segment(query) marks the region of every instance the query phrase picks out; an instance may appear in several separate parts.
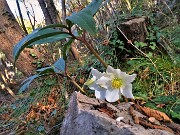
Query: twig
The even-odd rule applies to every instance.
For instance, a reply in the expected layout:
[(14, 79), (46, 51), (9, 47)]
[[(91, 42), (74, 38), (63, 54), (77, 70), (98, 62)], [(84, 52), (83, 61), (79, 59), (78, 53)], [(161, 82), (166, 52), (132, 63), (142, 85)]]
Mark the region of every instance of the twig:
[(155, 68), (157, 72), (163, 79), (166, 83), (168, 83), (166, 79), (164, 77), (159, 71), (157, 67), (150, 57), (149, 57), (142, 51), (132, 43), (122, 31), (118, 26), (117, 28), (121, 33), (127, 41), (127, 43), (131, 44), (134, 48), (135, 48), (142, 54), (149, 59), (150, 63), (151, 62)]
[(81, 92), (82, 92), (87, 95), (87, 94), (84, 90), (84, 89), (79, 86), (67, 73), (67, 76), (75, 86), (79, 88)]

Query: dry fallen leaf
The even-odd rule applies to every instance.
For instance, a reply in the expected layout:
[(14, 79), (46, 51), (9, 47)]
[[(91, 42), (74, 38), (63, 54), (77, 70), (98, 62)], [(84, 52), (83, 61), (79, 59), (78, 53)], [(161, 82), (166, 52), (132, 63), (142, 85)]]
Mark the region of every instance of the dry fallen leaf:
[(147, 107), (142, 107), (140, 106), (142, 111), (149, 117), (153, 117), (158, 120), (161, 121), (168, 122), (172, 122), (172, 120), (164, 113), (157, 110), (152, 109)]
[(150, 117), (148, 120), (152, 123), (157, 125), (161, 125), (160, 122), (153, 117)]

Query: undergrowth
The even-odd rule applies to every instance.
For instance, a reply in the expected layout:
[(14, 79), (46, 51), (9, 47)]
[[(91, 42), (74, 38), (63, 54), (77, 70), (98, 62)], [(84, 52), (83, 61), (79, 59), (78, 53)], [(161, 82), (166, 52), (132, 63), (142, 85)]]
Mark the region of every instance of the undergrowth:
[[(107, 41), (104, 45), (103, 40), (95, 45), (96, 50), (100, 53), (101, 57), (107, 62), (107, 64), (120, 69), (130, 74), (133, 73), (137, 73), (137, 77), (133, 85), (133, 92), (135, 99), (140, 101), (140, 104), (165, 112), (175, 121), (180, 120), (180, 98), (179, 100), (180, 92), (179, 93), (180, 85), (180, 58), (179, 54), (180, 46), (180, 38), (179, 34), (180, 28), (176, 21), (168, 27), (161, 28), (152, 13), (153, 9), (149, 13), (143, 11), (143, 3), (132, 3), (131, 11), (125, 11), (119, 18), (119, 22), (126, 20), (127, 16), (130, 17), (146, 15), (150, 15), (150, 20), (151, 24), (147, 27), (149, 33), (145, 42), (134, 42), (134, 45), (146, 54), (148, 58), (144, 56), (135, 48), (132, 49), (126, 48), (124, 42), (119, 37), (115, 22), (118, 20), (111, 19), (111, 24), (106, 23), (108, 26), (114, 23), (108, 36)], [(69, 96), (77, 89), (69, 81), (65, 80), (58, 76), (54, 75), (38, 80), (36, 87), (30, 90), (20, 99), (11, 104), (12, 103), (5, 103), (1, 104), (0, 113), (1, 117), (0, 126), (1, 133), (10, 133), (19, 134), (24, 133), (28, 135), (39, 134), (58, 134), (64, 116), (68, 106)], [(83, 66), (79, 66), (74, 60), (70, 62), (74, 65), (68, 69), (70, 73), (79, 84), (88, 91), (88, 95), (92, 97), (92, 92), (87, 90), (89, 89), (83, 85), (90, 75), (91, 66), (103, 72), (104, 68), (94, 56), (83, 56)]]

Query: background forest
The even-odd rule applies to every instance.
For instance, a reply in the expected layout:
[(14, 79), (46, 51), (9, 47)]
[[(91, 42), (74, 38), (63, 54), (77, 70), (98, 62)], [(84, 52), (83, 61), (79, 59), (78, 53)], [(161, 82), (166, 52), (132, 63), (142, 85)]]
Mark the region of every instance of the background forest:
[[(0, 135), (13, 134), (19, 135), (22, 134), (30, 135), (39, 134), (59, 134), (63, 119), (66, 114), (70, 97), (74, 91), (79, 91), (88, 96), (94, 98), (94, 91), (92, 91), (84, 84), (91, 76), (91, 69), (92, 67), (102, 72), (106, 70), (106, 64), (120, 69), (129, 74), (136, 73), (137, 77), (133, 83), (133, 94), (137, 102), (141, 105), (166, 113), (174, 122), (179, 123), (180, 117), (180, 66), (180, 15), (180, 2), (177, 0), (105, 0), (93, 1), (102, 3), (99, 7), (87, 6), (92, 0), (40, 0), (34, 5), (33, 1), (27, 0), (16, 0), (17, 11), (13, 11), (11, 7), (11, 0), (0, 0), (0, 98)], [(79, 11), (86, 11), (87, 7), (94, 10), (92, 17)], [(119, 102), (124, 102), (127, 100), (123, 98)], [(97, 59), (97, 55), (101, 57)]]

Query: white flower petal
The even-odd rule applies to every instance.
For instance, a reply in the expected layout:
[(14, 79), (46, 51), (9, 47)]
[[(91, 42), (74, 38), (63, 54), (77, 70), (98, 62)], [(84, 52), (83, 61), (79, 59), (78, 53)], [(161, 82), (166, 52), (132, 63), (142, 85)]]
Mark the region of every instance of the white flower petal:
[(123, 79), (124, 78), (128, 75), (129, 77), (129, 75), (125, 73), (127, 72), (120, 72), (118, 75), (118, 77)]
[(101, 78), (96, 81), (96, 85), (97, 84), (106, 89), (108, 88), (107, 84), (110, 84), (107, 82), (111, 81), (111, 79), (107, 77), (102, 76)]
[(114, 72), (113, 72), (116, 77), (119, 77), (120, 73), (121, 75), (121, 70), (119, 69), (114, 69)]
[(106, 70), (107, 73), (113, 73), (114, 72), (114, 68), (108, 65), (107, 69)]
[(136, 76), (138, 75), (136, 74), (128, 75), (127, 73), (124, 77), (123, 75), (123, 80), (127, 83), (125, 84), (133, 82), (134, 81)]
[(118, 90), (114, 90), (110, 89), (109, 91), (109, 88), (106, 92), (106, 100), (109, 102), (113, 102), (117, 101), (120, 97), (120, 91)]
[(98, 88), (99, 86), (95, 83), (93, 83), (87, 86), (92, 90), (100, 89)]
[(106, 72), (107, 73), (109, 77), (114, 78), (119, 77), (119, 76), (121, 72), (121, 70), (119, 69), (114, 69), (113, 67), (109, 66), (108, 65)]
[(121, 88), (121, 92), (125, 97), (130, 98), (134, 98), (133, 94), (132, 93), (132, 84), (128, 84), (123, 88)]
[(102, 89), (100, 90), (95, 90), (95, 97), (99, 99), (103, 99), (101, 100), (105, 99), (106, 91), (106, 89)]
[(96, 69), (92, 68), (91, 72), (94, 78), (95, 77), (96, 79), (100, 79), (98, 78), (102, 77), (103, 73), (100, 72)]

